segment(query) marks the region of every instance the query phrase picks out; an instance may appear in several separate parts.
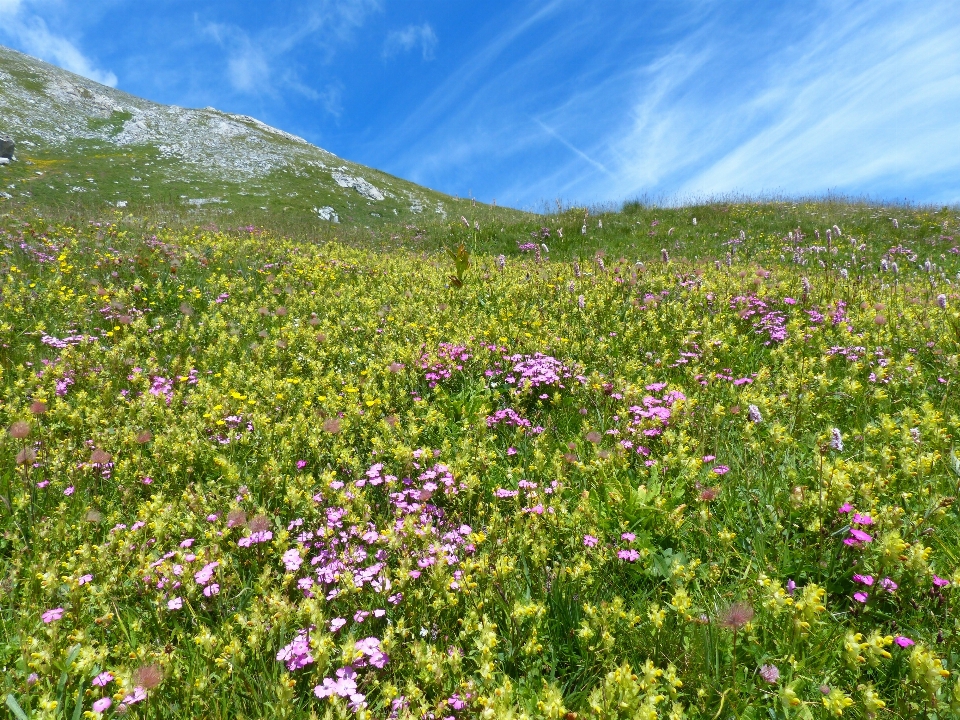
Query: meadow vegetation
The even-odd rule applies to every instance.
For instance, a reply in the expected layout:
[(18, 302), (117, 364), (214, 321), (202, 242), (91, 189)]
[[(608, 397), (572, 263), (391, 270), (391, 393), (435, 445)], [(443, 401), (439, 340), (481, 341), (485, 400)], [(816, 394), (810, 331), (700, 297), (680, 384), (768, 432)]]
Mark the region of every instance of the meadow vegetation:
[(0, 697), (11, 717), (276, 718), (960, 718), (960, 623), (955, 608), (960, 577), (958, 357), (960, 353), (960, 210), (826, 202), (715, 203), (671, 209), (631, 203), (617, 213), (569, 209), (537, 216), (464, 204), (463, 218), (362, 226), (236, 224), (238, 218), (67, 212), (7, 205), (0, 224), (0, 660)]

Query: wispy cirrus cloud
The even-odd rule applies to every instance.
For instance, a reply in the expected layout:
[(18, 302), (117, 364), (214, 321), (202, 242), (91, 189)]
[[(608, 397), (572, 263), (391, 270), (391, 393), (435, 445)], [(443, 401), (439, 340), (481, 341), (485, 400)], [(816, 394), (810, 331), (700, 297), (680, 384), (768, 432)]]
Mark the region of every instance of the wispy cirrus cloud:
[(287, 23), (265, 27), (255, 33), (250, 33), (231, 23), (208, 22), (202, 26), (202, 34), (215, 41), (224, 51), (225, 75), (230, 85), (236, 92), (251, 95), (277, 96), (282, 88), (290, 89), (313, 100), (320, 100), (327, 111), (334, 115), (340, 113), (340, 98), (336, 83), (327, 83), (324, 90), (318, 90), (305, 83), (291, 66), (292, 54), (306, 44), (312, 52), (331, 59), (341, 46), (352, 40), (356, 30), (361, 27), (369, 16), (380, 9), (379, 0), (327, 0), (294, 9), (294, 20)]
[(501, 28), (457, 68), (384, 142), (397, 142), (394, 156), (382, 163), (395, 172), (453, 192), (459, 184), (519, 206), (532, 207), (545, 198), (561, 197), (580, 202), (615, 201), (643, 195), (669, 202), (730, 193), (807, 195), (835, 191), (877, 197), (960, 203), (960, 139), (955, 120), (960, 113), (960, 7), (950, 0), (918, 4), (887, 0), (844, 0), (758, 8), (744, 1), (631, 4), (608, 0), (592, 11), (560, 0), (546, 5), (533, 3), (490, 21)]
[(34, 12), (28, 0), (0, 0), (0, 38), (19, 47), (28, 53), (75, 73), (105, 85), (116, 87), (118, 80), (117, 76), (111, 71), (99, 69), (94, 61), (83, 52), (74, 41), (62, 34), (52, 31), (43, 17)]
[(382, 53), (384, 58), (392, 57), (402, 52), (407, 52), (419, 48), (424, 60), (432, 60), (438, 41), (437, 35), (429, 23), (424, 23), (420, 25), (409, 25), (401, 29), (389, 32), (384, 43)]

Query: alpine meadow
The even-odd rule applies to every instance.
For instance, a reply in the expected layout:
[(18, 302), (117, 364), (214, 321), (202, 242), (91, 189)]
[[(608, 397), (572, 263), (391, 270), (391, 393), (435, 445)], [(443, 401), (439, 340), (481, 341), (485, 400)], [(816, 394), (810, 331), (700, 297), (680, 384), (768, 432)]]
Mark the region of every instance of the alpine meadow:
[[(0, 71), (18, 156), (0, 170), (0, 550), (0, 702), (10, 718), (253, 718), (497, 720), (960, 718), (960, 442), (960, 209), (844, 199), (726, 199), (674, 207), (633, 201), (615, 209), (563, 206), (540, 215), (449, 197), (344, 161), (251, 119), (205, 111), (164, 110), (4, 50)], [(174, 120), (259, 149), (257, 163), (226, 167), (163, 139)], [(41, 125), (51, 102), (72, 108), (71, 132)]]

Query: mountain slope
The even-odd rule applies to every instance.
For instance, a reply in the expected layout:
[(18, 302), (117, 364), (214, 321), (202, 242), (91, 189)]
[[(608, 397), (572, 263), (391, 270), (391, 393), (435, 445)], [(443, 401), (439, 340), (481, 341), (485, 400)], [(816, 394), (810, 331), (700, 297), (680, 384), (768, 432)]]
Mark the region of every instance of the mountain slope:
[(122, 207), (153, 206), (181, 207), (185, 211), (207, 210), (222, 214), (255, 211), (302, 213), (330, 223), (340, 220), (370, 225), (398, 219), (445, 218), (467, 203), (342, 159), (301, 139), (247, 116), (235, 115), (208, 108), (197, 110), (157, 104), (99, 84), (0, 45), (0, 131), (16, 139), (20, 162), (7, 166), (2, 177), (6, 196), (31, 198), (38, 204), (111, 204)]

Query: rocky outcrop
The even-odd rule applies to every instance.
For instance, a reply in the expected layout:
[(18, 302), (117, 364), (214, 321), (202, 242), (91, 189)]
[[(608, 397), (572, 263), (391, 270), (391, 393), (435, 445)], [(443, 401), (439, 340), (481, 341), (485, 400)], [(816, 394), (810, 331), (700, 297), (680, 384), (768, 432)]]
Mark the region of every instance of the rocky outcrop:
[(335, 223), (339, 223), (339, 218), (334, 208), (327, 206), (319, 208), (314, 208), (315, 211), (321, 219)]
[(15, 158), (15, 151), (16, 149), (14, 140), (8, 136), (0, 134), (0, 158), (5, 158), (11, 161)]
[(354, 177), (342, 171), (346, 168), (340, 168), (331, 172), (331, 177), (340, 187), (347, 188), (353, 188), (362, 196), (374, 201), (382, 201), (385, 197), (381, 191), (362, 177)]

